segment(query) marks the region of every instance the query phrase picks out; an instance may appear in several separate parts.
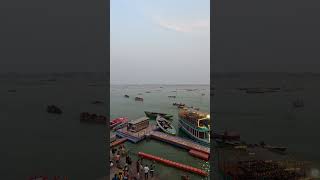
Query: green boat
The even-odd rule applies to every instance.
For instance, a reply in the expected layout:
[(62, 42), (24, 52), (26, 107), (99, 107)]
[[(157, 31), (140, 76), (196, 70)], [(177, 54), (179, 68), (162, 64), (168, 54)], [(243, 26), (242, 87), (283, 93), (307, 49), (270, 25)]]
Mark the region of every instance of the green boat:
[(171, 122), (168, 121), (164, 118), (159, 115), (156, 118), (157, 125), (159, 126), (161, 130), (168, 134), (172, 135), (176, 135), (176, 131), (174, 127), (172, 126)]
[(152, 120), (156, 120), (157, 116), (159, 115), (163, 117), (168, 120), (172, 120), (173, 115), (168, 114), (164, 113), (151, 112), (145, 111), (146, 116), (150, 119)]

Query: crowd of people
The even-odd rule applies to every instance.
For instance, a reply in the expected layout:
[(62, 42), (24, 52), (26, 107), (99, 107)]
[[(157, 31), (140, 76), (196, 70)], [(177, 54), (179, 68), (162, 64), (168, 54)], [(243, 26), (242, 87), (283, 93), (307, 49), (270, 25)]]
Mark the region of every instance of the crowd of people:
[[(120, 145), (118, 149), (114, 147), (111, 151), (112, 154), (110, 162), (110, 167), (111, 169), (116, 168), (117, 170), (112, 179), (113, 180), (145, 180), (152, 179), (154, 176), (155, 166), (155, 162), (153, 161), (148, 167), (148, 163), (143, 163), (143, 158), (139, 158), (136, 162), (136, 167), (134, 171), (134, 167), (133, 162), (131, 158), (128, 154), (128, 152), (124, 145), (122, 145), (124, 144)], [(125, 156), (125, 163), (122, 163), (124, 159)]]
[(239, 162), (239, 166), (243, 171), (244, 172), (239, 179), (252, 179), (261, 178), (285, 180), (297, 179), (300, 178), (305, 177), (304, 173), (300, 171), (293, 171), (289, 170), (284, 167), (280, 166), (278, 163), (274, 162), (268, 162), (260, 160), (256, 160), (254, 161), (245, 161)]

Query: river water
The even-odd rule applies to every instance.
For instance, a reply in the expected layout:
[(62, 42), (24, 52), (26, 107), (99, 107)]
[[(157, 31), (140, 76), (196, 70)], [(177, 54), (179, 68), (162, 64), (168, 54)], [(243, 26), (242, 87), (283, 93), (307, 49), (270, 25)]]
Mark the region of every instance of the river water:
[[(173, 116), (173, 124), (176, 128), (178, 130), (178, 108), (172, 105), (173, 102), (181, 102), (190, 106), (199, 107), (201, 111), (210, 112), (210, 89), (209, 85), (112, 85), (110, 93), (110, 113), (112, 118), (123, 116), (125, 116), (131, 119), (136, 119), (140, 117), (145, 116), (144, 111), (162, 112), (172, 114)], [(209, 171), (209, 163), (198, 159), (189, 155), (187, 151), (156, 140), (145, 140), (135, 144), (127, 142), (126, 145), (129, 150), (133, 155), (133, 159), (137, 159), (135, 155), (140, 151), (162, 157), (174, 161), (186, 164), (198, 168)], [(165, 166), (161, 164), (157, 164), (156, 167), (155, 172), (159, 177), (161, 179), (180, 179), (182, 175), (189, 175), (191, 179), (207, 179), (200, 176), (185, 172), (171, 167)], [(134, 99), (135, 96), (140, 96), (144, 98), (144, 102), (136, 102)], [(178, 137), (179, 135), (185, 138), (189, 138), (181, 131), (178, 131)], [(124, 94), (128, 94), (131, 98), (124, 98)], [(198, 89), (194, 91), (187, 91), (184, 89)], [(176, 96), (176, 98), (167, 98), (171, 95)], [(146, 91), (150, 91), (150, 93), (145, 93)], [(200, 95), (204, 92), (204, 96)], [(142, 96), (137, 94), (142, 93)]]

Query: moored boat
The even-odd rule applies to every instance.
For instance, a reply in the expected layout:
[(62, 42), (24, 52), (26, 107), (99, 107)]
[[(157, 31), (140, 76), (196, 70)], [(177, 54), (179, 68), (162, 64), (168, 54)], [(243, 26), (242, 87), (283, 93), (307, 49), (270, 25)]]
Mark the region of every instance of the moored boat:
[(105, 124), (107, 123), (107, 119), (106, 117), (102, 115), (98, 115), (93, 113), (92, 114), (87, 112), (82, 112), (80, 115), (80, 121), (88, 122), (97, 123)]
[(213, 138), (215, 139), (230, 140), (240, 140), (240, 134), (235, 132), (230, 132), (226, 131), (222, 133), (218, 133), (214, 132), (213, 134)]
[(111, 132), (110, 133), (110, 143), (115, 141), (116, 139), (116, 134), (115, 134)]
[(142, 101), (145, 100), (141, 97), (135, 97), (135, 101)]
[(172, 124), (167, 120), (159, 115), (156, 117), (156, 121), (161, 130), (171, 135), (176, 135), (176, 131)]
[(125, 94), (127, 95), (124, 95), (124, 97), (129, 98), (129, 95)]
[(110, 121), (110, 127), (111, 129), (121, 124), (126, 123), (128, 122), (128, 118), (126, 117), (118, 117), (120, 118), (116, 118)]
[(54, 105), (50, 105), (48, 106), (47, 107), (47, 112), (49, 113), (58, 114), (62, 114), (62, 110), (58, 107)]
[(207, 113), (200, 112), (193, 109), (191, 109), (183, 108), (179, 113), (179, 125), (180, 129), (184, 131), (186, 134), (197, 142), (204, 145), (209, 146), (210, 144), (210, 115)]
[(182, 103), (178, 103), (174, 102), (173, 105), (174, 106), (178, 106), (176, 107), (180, 106), (184, 106), (186, 105)]
[(170, 119), (174, 116), (169, 114), (163, 113), (154, 112), (144, 111), (147, 117), (151, 119), (152, 120), (156, 120), (157, 116), (158, 115), (159, 115), (169, 120), (172, 120)]

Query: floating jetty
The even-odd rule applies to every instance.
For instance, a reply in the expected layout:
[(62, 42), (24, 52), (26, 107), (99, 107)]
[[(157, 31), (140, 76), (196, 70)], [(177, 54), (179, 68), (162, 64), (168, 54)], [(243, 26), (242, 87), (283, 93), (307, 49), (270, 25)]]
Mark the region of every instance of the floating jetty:
[(125, 142), (126, 140), (127, 142), (127, 138), (123, 138), (119, 139), (111, 143), (110, 144), (110, 148), (114, 147)]
[(123, 138), (127, 138), (130, 142), (137, 143), (146, 138), (146, 135), (149, 134), (155, 130), (156, 130), (160, 127), (156, 127), (156, 125), (152, 124), (148, 124), (150, 125), (146, 128), (141, 130), (142, 131), (136, 132), (128, 131), (126, 126), (122, 128), (117, 130), (116, 133), (117, 136)]
[(206, 147), (194, 142), (177, 136), (172, 136), (158, 131), (154, 131), (150, 133), (150, 137), (154, 139), (166, 142), (174, 145), (188, 150), (192, 150), (200, 152), (205, 154), (210, 155), (210, 148)]
[(208, 176), (208, 174), (207, 172), (197, 168), (183, 164), (168, 160), (163, 158), (148, 154), (142, 152), (138, 152), (138, 155), (144, 158), (157, 161), (167, 165), (170, 166), (178, 168), (183, 170), (186, 171), (190, 172), (195, 173), (202, 176)]
[(193, 156), (201, 159), (207, 161), (209, 161), (209, 154), (201, 152), (191, 149), (189, 152), (189, 154)]

